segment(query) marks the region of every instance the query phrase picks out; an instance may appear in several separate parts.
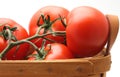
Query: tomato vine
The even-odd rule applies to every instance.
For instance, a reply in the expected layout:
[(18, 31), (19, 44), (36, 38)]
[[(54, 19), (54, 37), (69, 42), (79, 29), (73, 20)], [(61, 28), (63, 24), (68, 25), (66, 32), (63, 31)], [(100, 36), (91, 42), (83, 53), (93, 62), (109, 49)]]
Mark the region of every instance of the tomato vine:
[[(56, 20), (50, 21), (50, 17), (51, 16), (47, 15), (47, 19), (44, 15), (41, 14), (38, 20), (37, 24), (39, 27), (35, 35), (32, 36), (28, 38), (23, 39), (18, 41), (14, 36), (13, 38), (14, 34), (13, 36), (12, 31), (16, 30), (16, 26), (15, 28), (10, 28), (9, 25), (6, 25), (3, 30), (1, 34), (4, 36), (8, 36), (7, 37), (3, 37), (9, 42), (5, 49), (0, 53), (0, 58), (1, 60), (3, 56), (4, 57), (7, 52), (9, 52), (9, 50), (15, 46), (17, 46), (24, 43), (27, 43), (34, 47), (34, 48), (37, 52), (41, 59), (44, 55), (46, 54), (41, 53), (41, 49), (43, 48), (39, 48), (32, 42), (30, 41), (33, 39), (38, 38), (42, 38), (46, 40), (52, 41), (53, 43), (54, 40), (46, 38), (45, 36), (49, 35), (60, 36), (65, 36), (66, 34), (66, 32), (64, 31), (52, 31), (51, 28), (52, 24), (56, 22), (57, 20), (61, 20), (61, 22), (64, 26), (65, 25), (63, 18), (62, 19), (60, 15), (60, 17), (55, 19)], [(44, 22), (45, 23), (41, 25), (40, 23), (39, 25), (39, 22), (41, 18), (42, 18), (42, 19)], [(44, 33), (40, 35), (39, 33), (40, 31), (41, 30), (44, 29)], [(44, 40), (43, 43), (45, 42)], [(49, 29), (49, 33), (48, 31)]]

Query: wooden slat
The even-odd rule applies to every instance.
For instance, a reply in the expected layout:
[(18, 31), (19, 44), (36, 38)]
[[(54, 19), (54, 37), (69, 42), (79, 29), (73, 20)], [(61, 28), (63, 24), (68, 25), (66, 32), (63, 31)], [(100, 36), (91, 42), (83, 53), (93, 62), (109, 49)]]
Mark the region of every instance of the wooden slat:
[[(39, 76), (44, 77), (96, 77), (100, 77), (100, 73), (102, 73), (108, 71), (110, 68), (111, 62), (110, 55), (105, 57), (99, 58), (100, 57), (92, 58), (77, 59), (57, 60), (50, 60), (52, 61), (48, 60), (34, 61), (24, 61), (26, 60), (20, 61), (11, 61), (13, 60), (9, 61), (8, 60), (6, 61), (0, 61), (0, 77), (41, 77)], [(94, 75), (98, 75), (96, 76)]]

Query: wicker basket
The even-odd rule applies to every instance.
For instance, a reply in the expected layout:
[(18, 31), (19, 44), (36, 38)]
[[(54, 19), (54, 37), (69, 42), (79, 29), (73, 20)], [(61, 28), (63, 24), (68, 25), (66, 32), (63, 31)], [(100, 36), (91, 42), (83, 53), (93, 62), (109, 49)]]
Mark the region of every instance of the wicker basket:
[(103, 51), (96, 56), (87, 58), (70, 59), (62, 60), (51, 60), (31, 61), (22, 60), (22, 61), (17, 60), (15, 61), (9, 60), (4, 61), (0, 61), (0, 77), (106, 77), (106, 72), (110, 70), (111, 62), (111, 56), (109, 52), (116, 38), (118, 31), (118, 17), (113, 15), (107, 15), (108, 20), (110, 25), (110, 33), (108, 41), (107, 46)]

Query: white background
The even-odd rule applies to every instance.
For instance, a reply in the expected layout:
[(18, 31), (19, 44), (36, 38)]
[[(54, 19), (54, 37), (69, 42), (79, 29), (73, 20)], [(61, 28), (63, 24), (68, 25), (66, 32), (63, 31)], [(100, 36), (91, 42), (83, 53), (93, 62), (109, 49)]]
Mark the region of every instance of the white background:
[[(120, 16), (120, 1), (118, 0), (0, 0), (0, 18), (10, 18), (14, 20), (18, 23), (25, 27), (28, 31), (28, 26), (30, 19), (34, 13), (42, 7), (44, 6), (51, 5), (55, 5), (64, 7), (70, 10), (71, 10), (76, 7), (84, 5), (89, 6), (95, 7), (96, 8), (105, 14), (109, 14), (118, 15), (119, 18)], [(120, 44), (119, 46), (120, 42), (120, 33), (119, 33), (117, 38), (111, 51), (112, 59), (112, 64), (111, 69), (108, 73), (107, 71), (107, 77), (120, 77), (119, 71), (120, 69), (120, 50), (119, 52)]]

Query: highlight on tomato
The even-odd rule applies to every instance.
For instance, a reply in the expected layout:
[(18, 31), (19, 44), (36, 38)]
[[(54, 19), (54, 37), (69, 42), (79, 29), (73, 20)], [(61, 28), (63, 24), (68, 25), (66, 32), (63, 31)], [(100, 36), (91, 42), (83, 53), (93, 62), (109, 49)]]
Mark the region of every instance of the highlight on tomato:
[(77, 7), (72, 10), (69, 14), (67, 18), (67, 22), (66, 35), (67, 45), (68, 47), (76, 57), (86, 57), (93, 56), (100, 52), (104, 47), (107, 41), (109, 32), (109, 27), (107, 19), (105, 15), (101, 12), (95, 8), (87, 6), (79, 6), (81, 7)]
[[(0, 18), (0, 26), (1, 24), (0, 29), (0, 34), (1, 32), (0, 39), (0, 53), (6, 48), (7, 48), (8, 45), (10, 41), (18, 41), (24, 39), (28, 37), (28, 34), (25, 28), (24, 30), (24, 27), (23, 27), (19, 24), (13, 20), (8, 18)], [(27, 53), (29, 48), (29, 45), (25, 43), (21, 44), (12, 48), (4, 55), (2, 59), (13, 60), (21, 60), (25, 59)], [(11, 34), (12, 37), (10, 39), (9, 37), (9, 33), (7, 31), (3, 31), (8, 28), (12, 30), (11, 31), (10, 30)]]

